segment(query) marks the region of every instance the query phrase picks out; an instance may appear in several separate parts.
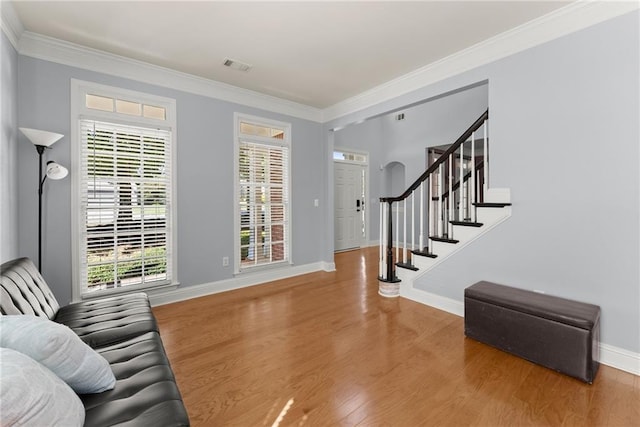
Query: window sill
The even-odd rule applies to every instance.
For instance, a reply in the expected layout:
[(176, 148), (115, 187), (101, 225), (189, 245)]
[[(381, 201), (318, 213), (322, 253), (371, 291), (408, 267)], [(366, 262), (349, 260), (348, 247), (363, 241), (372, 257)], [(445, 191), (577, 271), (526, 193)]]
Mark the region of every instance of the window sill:
[(81, 295), (80, 300), (81, 301), (96, 299), (141, 292), (148, 294), (149, 296), (177, 289), (180, 284), (179, 282), (171, 282), (173, 283), (152, 284), (136, 286), (122, 287), (112, 289), (97, 291)]
[(273, 263), (265, 265), (261, 265), (246, 267), (246, 266), (239, 270), (234, 273), (234, 277), (243, 276), (249, 276), (253, 274), (258, 274), (266, 272), (273, 270), (277, 270), (289, 268), (293, 266), (293, 263), (290, 261), (280, 261), (282, 262)]

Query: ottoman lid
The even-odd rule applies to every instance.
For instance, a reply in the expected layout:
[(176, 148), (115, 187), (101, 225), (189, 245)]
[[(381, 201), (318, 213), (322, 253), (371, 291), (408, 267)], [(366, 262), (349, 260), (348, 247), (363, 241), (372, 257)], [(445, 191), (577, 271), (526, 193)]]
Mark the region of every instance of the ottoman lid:
[(497, 284), (485, 281), (481, 281), (465, 289), (465, 299), (470, 298), (525, 313), (581, 328), (591, 330), (600, 317), (600, 307), (595, 305), (571, 300), (530, 291)]

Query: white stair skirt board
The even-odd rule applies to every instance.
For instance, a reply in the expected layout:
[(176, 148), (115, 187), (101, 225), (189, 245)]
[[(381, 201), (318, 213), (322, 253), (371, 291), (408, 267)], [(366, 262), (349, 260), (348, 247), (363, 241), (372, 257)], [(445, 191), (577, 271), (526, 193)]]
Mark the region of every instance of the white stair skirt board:
[[(407, 269), (397, 268), (396, 273), (402, 280), (400, 287), (401, 296), (404, 288), (413, 288), (414, 281), (455, 253), (511, 216), (511, 207), (507, 206), (503, 208), (477, 208), (477, 221), (484, 225), (481, 227), (472, 227), (453, 225), (453, 238), (460, 241), (456, 244), (434, 241), (430, 242), (430, 251), (438, 256), (435, 258), (430, 258), (417, 255), (413, 255), (413, 265), (419, 269), (413, 277), (408, 277), (409, 280), (405, 280), (404, 274)], [(398, 272), (402, 271), (402, 277)]]

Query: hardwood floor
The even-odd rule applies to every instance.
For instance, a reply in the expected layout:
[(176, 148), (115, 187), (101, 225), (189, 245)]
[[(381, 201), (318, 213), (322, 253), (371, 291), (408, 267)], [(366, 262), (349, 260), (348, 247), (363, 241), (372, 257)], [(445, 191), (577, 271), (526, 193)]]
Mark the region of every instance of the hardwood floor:
[(401, 298), (387, 300), (377, 294), (377, 248), (336, 254), (337, 272), (321, 272), (154, 308), (160, 327), (162, 337), (193, 425), (200, 426), (455, 426), (463, 425), (640, 426), (640, 377), (602, 365), (593, 385), (588, 385), (464, 337), (462, 318)]

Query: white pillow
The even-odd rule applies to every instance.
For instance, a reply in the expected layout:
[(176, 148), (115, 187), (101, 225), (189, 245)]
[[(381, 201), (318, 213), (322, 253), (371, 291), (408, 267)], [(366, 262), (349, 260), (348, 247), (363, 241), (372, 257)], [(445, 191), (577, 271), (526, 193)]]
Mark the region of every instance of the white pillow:
[(6, 348), (0, 348), (0, 361), (2, 369), (0, 369), (0, 425), (5, 426), (21, 425), (40, 426), (83, 426), (85, 418), (85, 410), (79, 398), (70, 387), (48, 369), (22, 353)]
[(86, 344), (70, 328), (44, 318), (28, 315), (13, 315), (9, 316), (0, 316), (0, 347), (10, 348), (25, 354), (46, 367), (68, 384), (75, 392), (81, 394), (102, 392), (113, 388), (116, 380), (109, 364), (103, 357)]

